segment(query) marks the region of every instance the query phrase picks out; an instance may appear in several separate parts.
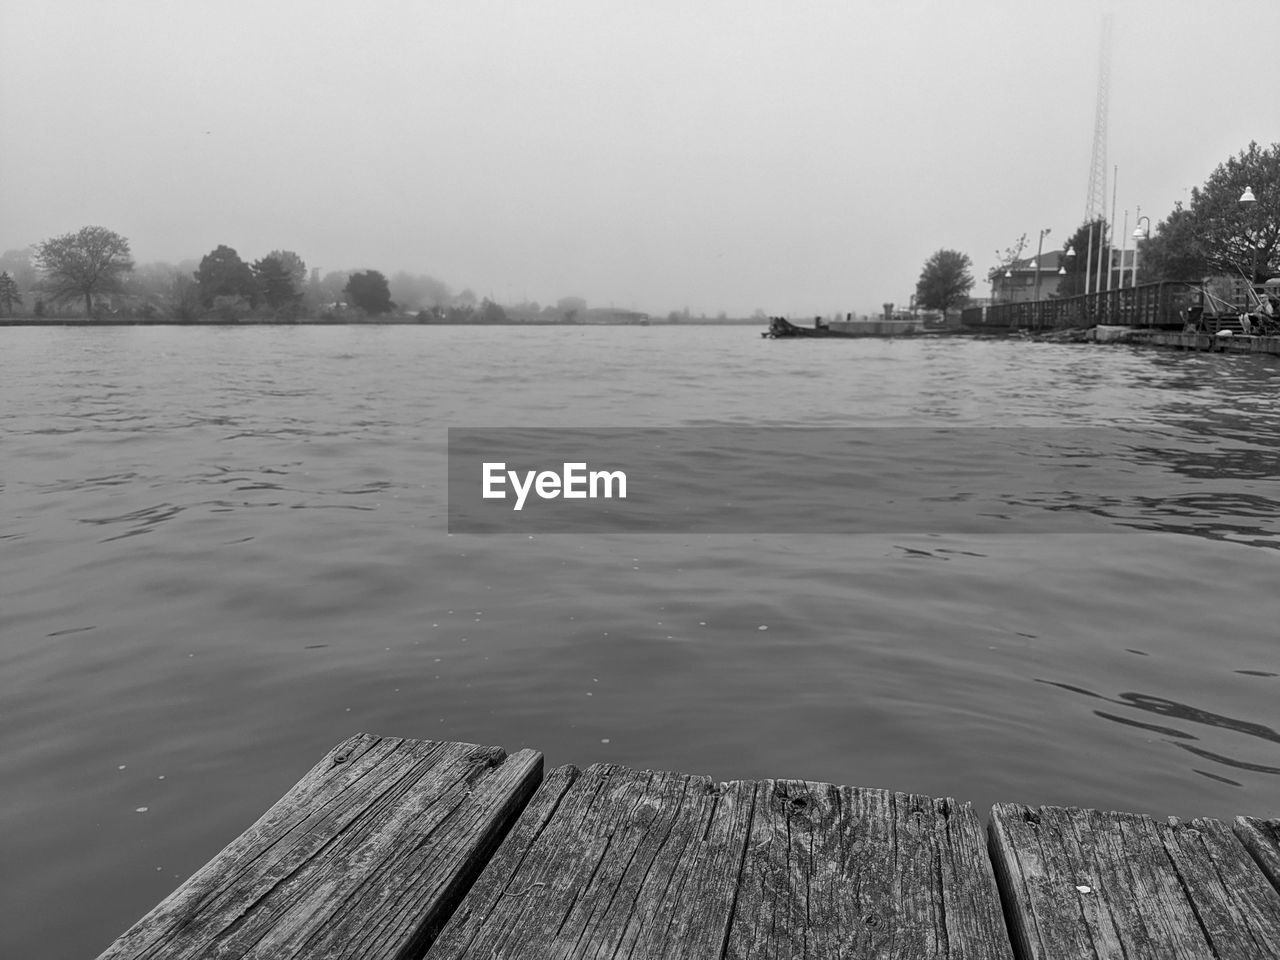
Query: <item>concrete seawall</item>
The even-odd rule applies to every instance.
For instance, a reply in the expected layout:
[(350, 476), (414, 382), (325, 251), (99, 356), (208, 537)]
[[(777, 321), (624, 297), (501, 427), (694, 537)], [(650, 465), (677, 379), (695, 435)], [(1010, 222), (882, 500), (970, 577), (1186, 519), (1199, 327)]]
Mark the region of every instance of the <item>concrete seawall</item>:
[(1156, 331), (1136, 327), (1100, 326), (1094, 328), (1086, 339), (1092, 342), (1103, 343), (1145, 344), (1178, 349), (1211, 352), (1250, 353), (1280, 355), (1280, 336), (1222, 335), (1190, 332)]

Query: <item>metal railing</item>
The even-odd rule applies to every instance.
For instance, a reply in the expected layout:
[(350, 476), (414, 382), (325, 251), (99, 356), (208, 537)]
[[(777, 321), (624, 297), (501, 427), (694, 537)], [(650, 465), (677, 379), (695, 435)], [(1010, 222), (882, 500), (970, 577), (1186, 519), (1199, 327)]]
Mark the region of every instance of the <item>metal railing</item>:
[(999, 304), (965, 309), (960, 319), (965, 328), (998, 332), (1018, 330), (1035, 331), (1092, 327), (1100, 324), (1179, 329), (1194, 315), (1193, 308), (1204, 311), (1203, 281), (1159, 281), (1134, 286), (1069, 297)]

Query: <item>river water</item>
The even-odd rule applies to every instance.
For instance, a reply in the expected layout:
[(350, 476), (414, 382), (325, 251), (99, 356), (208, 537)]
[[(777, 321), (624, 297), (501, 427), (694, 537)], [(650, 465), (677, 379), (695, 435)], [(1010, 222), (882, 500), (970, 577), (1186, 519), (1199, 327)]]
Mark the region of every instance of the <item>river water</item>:
[[(1277, 359), (1009, 341), (763, 341), (754, 328), (360, 327), (14, 328), (0, 330), (0, 795), (0, 956), (91, 957), (262, 813), (332, 745), (356, 731), (541, 749), (550, 765), (604, 761), (732, 778), (795, 777), (956, 797), (984, 810), (997, 801), (1080, 805), (1184, 816), (1275, 815), (1280, 806), (1280, 487)], [(919, 489), (955, 490), (959, 457), (947, 443), (909, 469), (914, 495), (884, 509), (882, 532), (822, 534), (819, 516), (786, 533), (448, 534), (446, 444), (448, 427), (947, 429), (1103, 430), (1136, 438), (1132, 464), (1111, 464), (1120, 495), (1072, 503), (1103, 525), (1083, 534), (1023, 523), (1004, 533), (921, 529)], [(996, 447), (982, 458), (1012, 473)]]

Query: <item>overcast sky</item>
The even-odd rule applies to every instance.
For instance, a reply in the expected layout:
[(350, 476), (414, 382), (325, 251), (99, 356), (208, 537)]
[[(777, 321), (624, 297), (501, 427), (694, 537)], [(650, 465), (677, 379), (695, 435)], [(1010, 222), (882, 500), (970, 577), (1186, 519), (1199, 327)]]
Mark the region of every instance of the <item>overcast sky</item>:
[(1249, 140), (1280, 141), (1280, 3), (1275, 0), (930, 0), (735, 0), (419, 0), (415, 2), (144, 2), (140, 0), (0, 0), (0, 249), (16, 248), (93, 223), (126, 235), (138, 262), (198, 258), (223, 242), (251, 261), (278, 247), (296, 251), (311, 268), (423, 272), (501, 302), (582, 296), (592, 305), (715, 314), (869, 312), (889, 300), (905, 305), (927, 256), (944, 246), (970, 254), (982, 296), (986, 271), (1020, 234), (1052, 228), (1045, 248), (1058, 247), (1084, 218), (1092, 146), (1100, 31), (1105, 10), (1114, 9), (1107, 167), (1118, 166), (1118, 209), (1160, 218)]

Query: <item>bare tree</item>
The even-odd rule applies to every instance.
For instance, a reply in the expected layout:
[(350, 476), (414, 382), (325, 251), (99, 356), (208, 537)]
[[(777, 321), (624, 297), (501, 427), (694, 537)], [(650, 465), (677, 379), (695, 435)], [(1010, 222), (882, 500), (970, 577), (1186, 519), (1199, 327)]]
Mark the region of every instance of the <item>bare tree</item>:
[(99, 226), (87, 226), (78, 231), (43, 241), (36, 246), (35, 261), (44, 274), (43, 281), (44, 287), (53, 299), (84, 298), (87, 315), (93, 316), (93, 295), (118, 289), (121, 275), (133, 268), (128, 241), (118, 234)]

